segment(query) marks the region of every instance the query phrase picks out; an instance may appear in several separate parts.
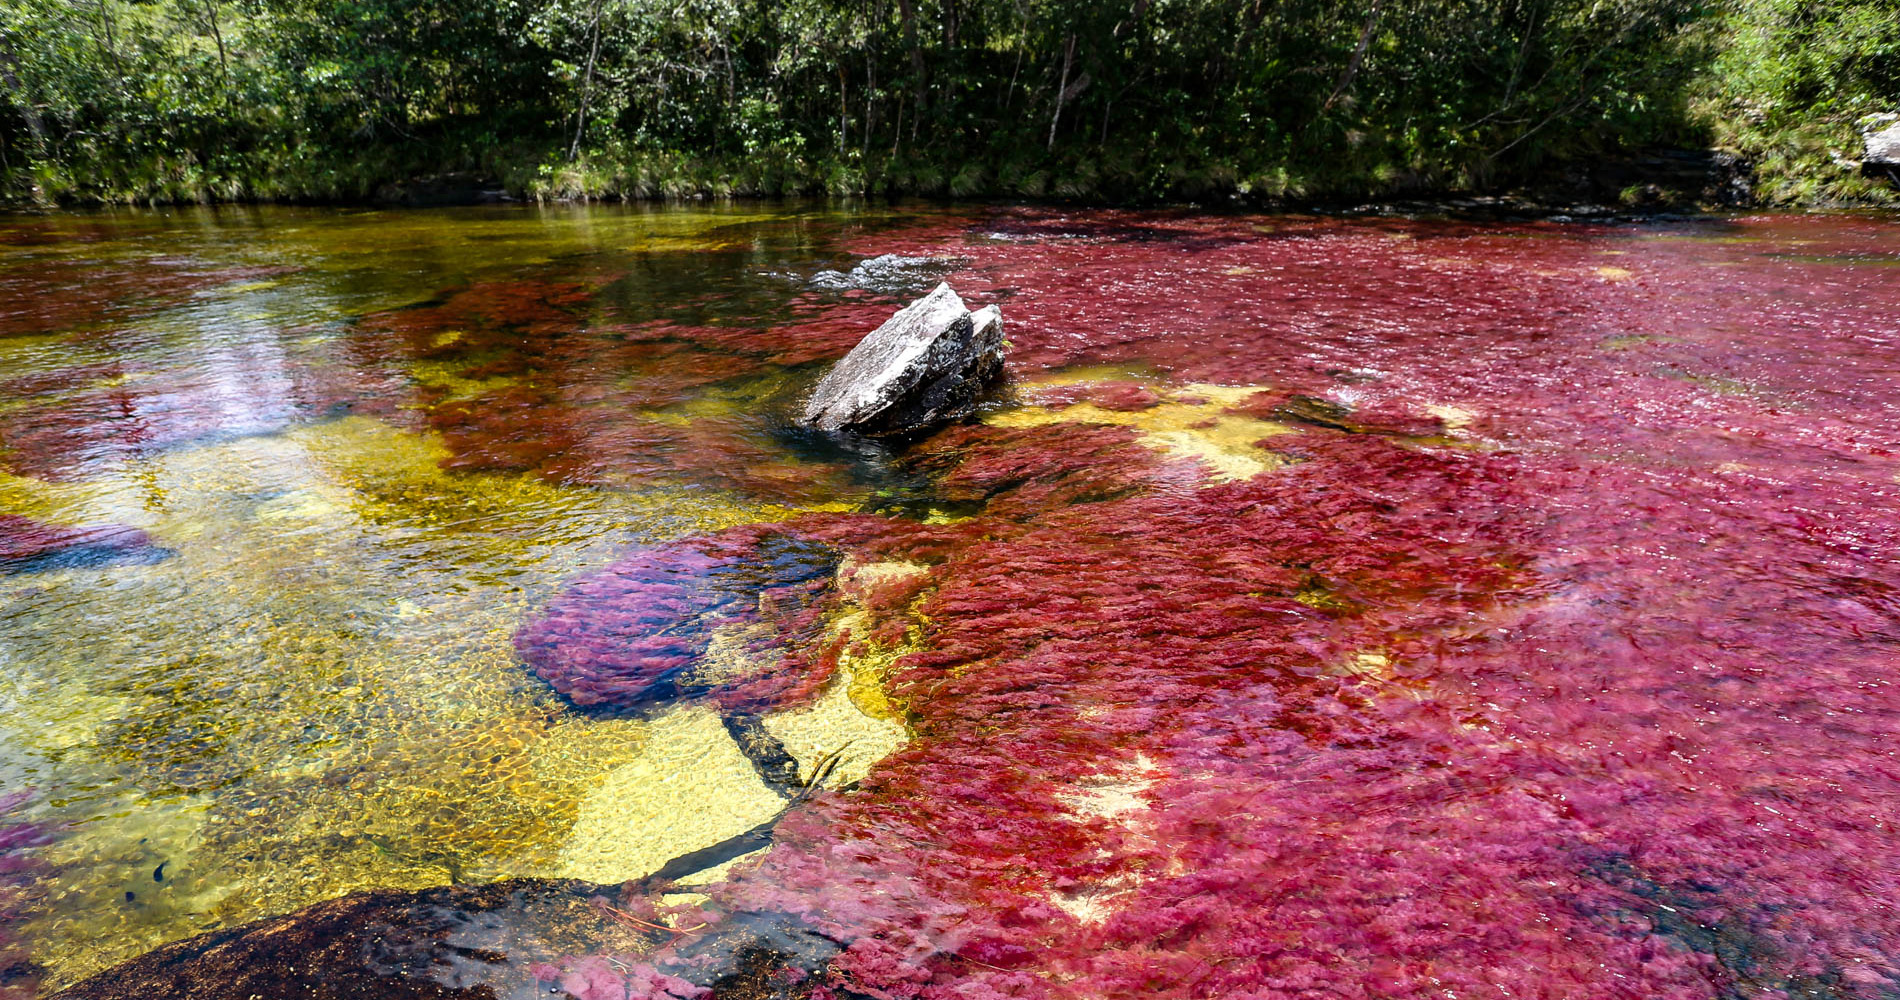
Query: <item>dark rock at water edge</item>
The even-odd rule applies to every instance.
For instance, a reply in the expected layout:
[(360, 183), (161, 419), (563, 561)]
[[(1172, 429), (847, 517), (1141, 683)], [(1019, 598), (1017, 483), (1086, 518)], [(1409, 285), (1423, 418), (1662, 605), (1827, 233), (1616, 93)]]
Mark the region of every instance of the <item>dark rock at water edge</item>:
[(822, 431), (845, 431), (874, 436), (901, 436), (918, 433), (972, 413), (985, 389), (1003, 373), (1003, 335), (1000, 310), (992, 305), (972, 313), (948, 284), (940, 284), (931, 293), (905, 307), (861, 341), (816, 385), (801, 418), (802, 425)]
[(461, 206), (510, 202), (517, 200), (496, 180), (474, 174), (451, 172), (385, 183), (376, 189), (372, 202), (379, 205), (408, 208)]
[(63, 1000), (275, 1000), (293, 997), (320, 1000), (434, 1000), (547, 996), (519, 955), (561, 954), (613, 929), (608, 914), (592, 903), (612, 890), (582, 882), (521, 879), (472, 888), (444, 887), (415, 892), (371, 891), (322, 902), (299, 911), (169, 944), (97, 975), (55, 995)]
[(297, 911), (166, 945), (54, 994), (60, 1000), (514, 1000), (640, 996), (700, 1000), (803, 995), (816, 980), (812, 976), (841, 948), (793, 916), (767, 913), (732, 913), (712, 932), (673, 942), (657, 963), (573, 957), (646, 954), (674, 937), (622, 909), (640, 906), (619, 888), (572, 880), (514, 879), (476, 887), (445, 886), (412, 892), (381, 890), (351, 894)]

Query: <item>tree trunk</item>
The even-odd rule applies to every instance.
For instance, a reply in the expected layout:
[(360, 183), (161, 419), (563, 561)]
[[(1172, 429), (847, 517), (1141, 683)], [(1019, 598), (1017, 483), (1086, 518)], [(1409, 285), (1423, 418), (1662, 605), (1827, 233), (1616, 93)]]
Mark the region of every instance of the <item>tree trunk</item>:
[(218, 10), (215, 0), (205, 0), (208, 18), (208, 23), (216, 45), (220, 59), (221, 76), (228, 80), (229, 74), (227, 53), (225, 45), (222, 39), (219, 23)]
[(1063, 106), (1068, 96), (1068, 79), (1073, 60), (1076, 41), (1076, 36), (1072, 32), (1068, 37), (1063, 64), (1055, 100), (1055, 105), (1047, 142), (1047, 151), (1052, 151)]
[(1021, 67), (1024, 58), (1025, 50), (1019, 43), (1017, 47), (1017, 58), (1005, 96), (1004, 110), (1006, 114), (1013, 105), (1013, 100), (1016, 90)]
[(870, 7), (870, 18), (865, 49), (866, 83), (864, 101), (864, 122), (862, 128), (861, 156), (868, 161), (870, 147), (877, 122), (876, 83), (876, 53), (880, 51), (882, 38), (881, 29), (884, 13), (883, 0), (872, 0)]
[(913, 109), (916, 117), (921, 118), (926, 106), (926, 66), (917, 29), (916, 0), (899, 0), (899, 9), (913, 73)]
[(847, 79), (843, 61), (841, 57), (836, 64), (839, 87), (840, 124), (838, 136), (838, 152), (842, 156), (848, 144), (848, 115), (847, 92)]
[(116, 48), (113, 25), (108, 5), (108, 0), (96, 0), (99, 19), (104, 35), (103, 45), (110, 60), (113, 64), (116, 76), (122, 86), (124, 81), (123, 66)]
[(1346, 92), (1360, 68), (1368, 50), (1381, 14), (1383, 0), (1372, 0), (1366, 21), (1354, 51), (1331, 94), (1323, 105), (1322, 110), (1329, 110)]
[(4, 84), (11, 102), (18, 108), (32, 138), (35, 153), (43, 154), (45, 149), (45, 129), (40, 113), (20, 83), (16, 73), (17, 64), (10, 49), (0, 45), (0, 84)]
[(591, 38), (590, 49), (584, 72), (583, 86), (578, 111), (575, 133), (568, 156), (569, 163), (575, 161), (583, 138), (591, 94), (591, 84), (596, 63), (599, 45), (599, 29), (603, 6), (603, 0), (595, 0), (592, 13), (590, 30)]

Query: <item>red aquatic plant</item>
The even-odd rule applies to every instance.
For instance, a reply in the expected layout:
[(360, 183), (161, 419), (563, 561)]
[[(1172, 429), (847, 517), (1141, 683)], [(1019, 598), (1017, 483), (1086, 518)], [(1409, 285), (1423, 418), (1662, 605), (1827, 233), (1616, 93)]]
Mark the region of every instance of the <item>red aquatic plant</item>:
[[(1281, 384), (1243, 409), (1313, 428), (1270, 443), (1297, 463), (1243, 483), (1186, 490), (1168, 463), (1110, 446), (1115, 430), (951, 431), (918, 456), (951, 491), (996, 508), (963, 525), (885, 530), (834, 542), (868, 556), (931, 551), (926, 645), (893, 680), (919, 737), (848, 793), (787, 817), (763, 866), (711, 891), (717, 908), (794, 913), (843, 945), (815, 996), (1887, 996), (1900, 986), (1900, 941), (1892, 930), (1900, 777), (1879, 748), (1900, 718), (1891, 669), (1900, 646), (1900, 532), (1890, 515), (1900, 414), (1892, 383), (1856, 374), (1886, 343), (1878, 318), (1900, 295), (1870, 278), (1845, 302), (1773, 251), (1778, 239), (1803, 239), (1802, 258), (1825, 255), (1816, 223), (1775, 223), (1753, 230), (1767, 248), (1660, 244), (1632, 260), (1579, 257), (1627, 235), (1313, 223), (1250, 239), (1230, 220), (1160, 218), (1140, 233), (1082, 229), (1079, 239), (978, 243), (971, 277), (1019, 284), (1011, 335), (1031, 361), (1140, 361), (1204, 380)], [(1104, 269), (1151, 276), (1167, 300), (1120, 297), (1113, 317), (1055, 286), (1098, 287)], [(1427, 405), (1452, 403), (1470, 413), (1474, 448), (1412, 443), (1449, 433)], [(929, 240), (910, 233), (864, 250), (929, 252)], [(1242, 277), (1273, 272), (1265, 295), (1223, 294)], [(1318, 269), (1363, 263), (1349, 289)], [(1327, 327), (1333, 302), (1352, 310), (1352, 330)], [(1203, 332), (1185, 341), (1168, 332), (1184, 313)], [(1740, 267), (1758, 284), (1725, 295)], [(1821, 298), (1834, 313), (1781, 305)]]
[(90, 339), (117, 324), (135, 320), (188, 301), (194, 296), (229, 285), (277, 277), (298, 269), (284, 266), (232, 266), (209, 263), (182, 256), (110, 261), (65, 257), (43, 258), (26, 255), (11, 266), (0, 267), (0, 337), (73, 332), (82, 339)]
[[(1266, 442), (1288, 464), (1229, 483), (1114, 426), (950, 427), (897, 459), (909, 491), (878, 514), (822, 515), (639, 549), (561, 593), (517, 638), (522, 657), (577, 703), (605, 706), (690, 695), (745, 713), (798, 701), (825, 679), (833, 645), (815, 641), (839, 560), (918, 562), (928, 569), (862, 595), (876, 637), (912, 644), (888, 681), (915, 737), (855, 785), (797, 804), (774, 829), (770, 851), (673, 917), (648, 954), (550, 964), (547, 984), (574, 995), (672, 991), (671, 975), (727, 996), (900, 997), (1889, 998), (1900, 988), (1900, 775), (1889, 743), (1900, 722), (1899, 384), (1893, 379), (1893, 227), (1881, 220), (1774, 218), (1609, 227), (1031, 210), (942, 216), (853, 237), (852, 251), (962, 260), (949, 280), (963, 293), (1004, 302), (1017, 377), (1084, 363), (1155, 373), (1155, 384), (1033, 390), (1038, 401), (1138, 408), (1193, 381), (1257, 388), (1237, 409), (1295, 428)], [(663, 383), (709, 365), (691, 398), (839, 353), (890, 304), (868, 296), (785, 292), (786, 326), (716, 312), (711, 296), (662, 319), (560, 303), (521, 348), (492, 337), (492, 357), (520, 382), (477, 405), (430, 401), (460, 460), (580, 481), (718, 476), (722, 443), (774, 448), (742, 414), (697, 437), (651, 413), (682, 402)], [(400, 350), (484, 365), (482, 351), (456, 355), (439, 315), (403, 335)], [(717, 639), (747, 653), (737, 672), (696, 674)], [(736, 987), (717, 963), (740, 953), (766, 966)], [(616, 901), (646, 926), (663, 922), (650, 899)]]
[(554, 987), (575, 1000), (701, 1000), (711, 996), (711, 991), (674, 976), (660, 972), (647, 963), (614, 961), (600, 955), (575, 960), (561, 968), (547, 963), (536, 966), (533, 971), (539, 980), (552, 983)]

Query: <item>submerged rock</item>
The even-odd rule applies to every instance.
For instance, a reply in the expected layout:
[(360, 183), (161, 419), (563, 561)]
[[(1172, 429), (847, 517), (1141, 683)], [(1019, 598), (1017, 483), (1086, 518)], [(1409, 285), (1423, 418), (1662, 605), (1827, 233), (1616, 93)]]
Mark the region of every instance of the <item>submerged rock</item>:
[(572, 881), (517, 879), (471, 888), (448, 886), (413, 892), (382, 890), (359, 893), (315, 904), (296, 912), (176, 942), (103, 972), (55, 995), (67, 1000), (234, 1000), (299, 997), (309, 1000), (436, 1000), (547, 996), (533, 965), (578, 949), (643, 946), (646, 936), (629, 932), (600, 904), (613, 900), (613, 888)]
[(157, 562), (171, 555), (171, 551), (156, 545), (144, 531), (129, 526), (116, 524), (69, 526), (50, 524), (18, 515), (0, 514), (0, 575), (6, 575), (116, 564)]
[(894, 436), (919, 432), (971, 413), (984, 388), (1002, 373), (1003, 335), (1000, 310), (994, 304), (972, 313), (948, 284), (939, 284), (934, 291), (899, 311), (857, 345), (816, 386), (801, 419), (806, 426), (825, 431), (848, 431), (875, 436)]
[(719, 914), (718, 924), (695, 936), (670, 932), (651, 903), (625, 888), (578, 881), (521, 878), (476, 887), (446, 886), (414, 891), (375, 890), (314, 904), (295, 912), (175, 942), (105, 971), (54, 995), (61, 1000), (534, 1000), (560, 996), (576, 1000), (708, 1000), (806, 995), (839, 946), (793, 915), (767, 912)]
[(807, 283), (811, 288), (834, 291), (861, 290), (886, 293), (911, 292), (927, 286), (940, 275), (956, 265), (954, 260), (934, 257), (908, 257), (896, 254), (884, 254), (860, 262), (848, 271), (826, 270), (813, 275)]
[(830, 673), (808, 658), (832, 597), (831, 579), (840, 558), (832, 547), (771, 526), (751, 526), (637, 552), (575, 582), (516, 635), (516, 650), (541, 678), (578, 707), (617, 710), (696, 696), (709, 696), (725, 710), (759, 711), (788, 704), (816, 691)]

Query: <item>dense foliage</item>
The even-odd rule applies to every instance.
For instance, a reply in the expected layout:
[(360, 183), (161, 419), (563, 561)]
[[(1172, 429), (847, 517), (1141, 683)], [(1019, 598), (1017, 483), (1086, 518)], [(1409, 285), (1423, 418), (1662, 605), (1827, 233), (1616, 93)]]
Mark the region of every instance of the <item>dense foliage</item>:
[(1885, 179), (1862, 176), (1859, 129), (1882, 123), (1870, 116), (1900, 111), (1900, 3), (1895, 0), (1746, 0), (1709, 75), (1701, 115), (1714, 123), (1719, 141), (1757, 162), (1763, 197), (1776, 202), (1891, 200)]
[(1885, 109), (1900, 96), (1895, 0), (1280, 0), (1128, 0), (1114, 5), (1063, 0), (294, 0), (0, 0), (0, 173), (11, 196), (44, 201), (363, 196), (392, 181), (459, 170), (542, 196), (817, 190), (1140, 198), (1235, 192), (1284, 197), (1486, 187), (1534, 176), (1554, 163), (1655, 145), (1706, 145), (1709, 130), (1759, 155), (1810, 116)]

